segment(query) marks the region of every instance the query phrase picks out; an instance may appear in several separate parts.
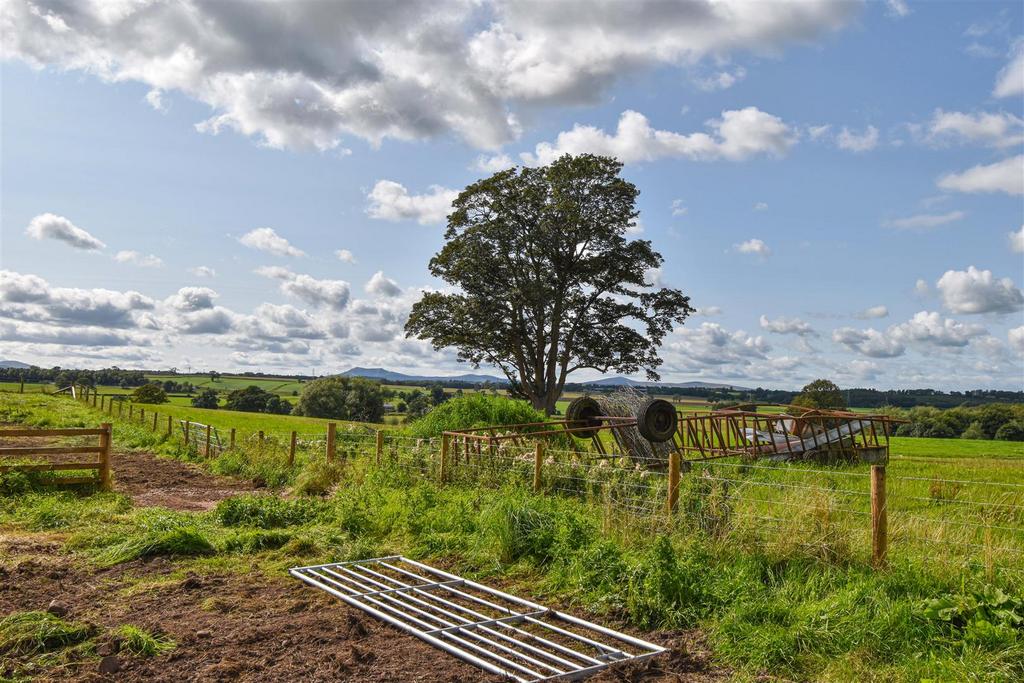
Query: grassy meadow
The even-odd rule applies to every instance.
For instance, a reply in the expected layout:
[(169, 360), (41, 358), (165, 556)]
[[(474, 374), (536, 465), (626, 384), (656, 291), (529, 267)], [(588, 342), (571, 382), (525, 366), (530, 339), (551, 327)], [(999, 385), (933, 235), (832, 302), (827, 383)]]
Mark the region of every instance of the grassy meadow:
[[(199, 463), (215, 472), (262, 479), (273, 495), (231, 497), (207, 513), (188, 513), (136, 507), (120, 494), (83, 495), (26, 487), (0, 495), (0, 527), (16, 533), (57, 535), (70, 552), (95, 567), (112, 566), (147, 554), (174, 558), (175, 574), (257, 570), (279, 577), (291, 566), (396, 553), (439, 563), (472, 577), (487, 579), (613, 624), (642, 629), (700, 628), (707, 636), (717, 661), (732, 668), (737, 680), (908, 681), (1015, 681), (1024, 677), (1024, 451), (1020, 443), (917, 438), (893, 439), (889, 477), (890, 564), (884, 570), (870, 567), (869, 485), (867, 467), (725, 462), (701, 463), (682, 477), (679, 512), (670, 522), (664, 513), (665, 475), (582, 460), (551, 450), (544, 464), (543, 493), (532, 493), (532, 448), (503, 448), (489, 461), (455, 459), (447, 486), (437, 484), (436, 446), (389, 429), (379, 466), (367, 431), (358, 425), (343, 465), (328, 466), (318, 448), (300, 453), (294, 467), (287, 467), (279, 441), (267, 447), (246, 441), (207, 460), (179, 441), (134, 422), (113, 418), (117, 448), (146, 450)], [(0, 420), (44, 426), (85, 426), (110, 418), (66, 397), (0, 395)], [(158, 412), (233, 426), (275, 432), (323, 428), (320, 420), (161, 405)]]

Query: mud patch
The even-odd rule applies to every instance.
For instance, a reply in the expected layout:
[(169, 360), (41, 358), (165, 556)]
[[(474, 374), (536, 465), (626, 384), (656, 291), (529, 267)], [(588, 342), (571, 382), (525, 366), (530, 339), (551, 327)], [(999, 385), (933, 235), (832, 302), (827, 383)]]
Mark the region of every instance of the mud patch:
[(143, 452), (125, 452), (112, 455), (112, 466), (114, 474), (114, 490), (131, 496), (136, 506), (161, 506), (179, 510), (200, 511), (211, 509), (220, 501), (229, 497), (253, 492), (258, 489), (251, 483), (228, 477), (213, 475), (192, 464)]

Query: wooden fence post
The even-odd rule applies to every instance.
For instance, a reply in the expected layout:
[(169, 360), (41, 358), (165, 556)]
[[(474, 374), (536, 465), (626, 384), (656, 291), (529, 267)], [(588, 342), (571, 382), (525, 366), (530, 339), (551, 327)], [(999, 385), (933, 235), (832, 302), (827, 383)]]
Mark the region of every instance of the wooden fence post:
[(297, 439), (297, 432), (293, 430), (291, 433), (289, 451), (288, 463), (290, 467), (294, 465), (295, 456)]
[(134, 406), (133, 404), (129, 404), (129, 411), (128, 418), (130, 421), (133, 417), (134, 411)]
[(95, 409), (97, 406), (97, 402), (98, 390), (94, 390), (92, 396), (92, 405)]
[(187, 449), (189, 444), (190, 428), (190, 421), (186, 419), (184, 422), (183, 426), (184, 444)]
[(872, 547), (872, 562), (875, 567), (882, 567), (886, 564), (888, 536), (887, 531), (887, 505), (886, 482), (886, 467), (882, 465), (872, 465), (870, 477), (871, 487), (870, 493), (871, 505)]
[(236, 429), (231, 427), (230, 432), (230, 447), (233, 448), (235, 447), (236, 433)]
[(158, 413), (154, 411), (153, 416), (152, 431), (157, 432)]
[(383, 451), (383, 446), (384, 436), (382, 430), (376, 430), (375, 457), (375, 461), (377, 466), (379, 467), (381, 463)]
[(123, 409), (123, 405), (124, 405), (123, 401), (118, 401), (118, 418), (122, 418)]
[(674, 450), (669, 454), (668, 483), (668, 495), (666, 509), (670, 520), (676, 511), (678, 506), (680, 475), (680, 454)]
[(336, 423), (330, 422), (327, 426), (326, 449), (326, 456), (327, 462), (333, 462), (336, 455), (335, 445), (336, 435)]
[(542, 467), (543, 463), (544, 447), (543, 443), (538, 441), (535, 445), (534, 462), (533, 485), (534, 492), (538, 492), (541, 490), (542, 478)]
[(145, 408), (140, 408), (140, 423), (143, 424), (145, 423)]
[(24, 393), (24, 386), (25, 380), (24, 382), (24, 377), (23, 374), (20, 378), (20, 382), (19, 393)]
[(110, 423), (103, 423), (100, 428), (105, 431), (100, 436), (100, 446), (102, 450), (99, 455), (99, 483), (101, 491), (109, 491), (111, 488), (111, 477), (110, 454), (112, 439), (112, 428)]
[(205, 440), (204, 457), (208, 459), (210, 457), (211, 441), (211, 425), (207, 424), (205, 431)]
[(104, 395), (100, 397), (99, 409), (102, 412), (105, 406), (106, 396)]
[(167, 415), (167, 437), (170, 438), (173, 433), (173, 419), (171, 415)]
[(439, 481), (444, 484), (447, 481), (449, 453), (449, 445), (450, 435), (445, 432), (442, 436), (439, 471)]

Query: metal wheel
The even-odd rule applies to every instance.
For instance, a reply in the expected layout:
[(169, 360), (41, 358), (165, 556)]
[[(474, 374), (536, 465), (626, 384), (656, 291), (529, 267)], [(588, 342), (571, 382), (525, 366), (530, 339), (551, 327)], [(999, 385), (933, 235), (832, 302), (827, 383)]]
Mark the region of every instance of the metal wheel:
[(646, 401), (637, 411), (637, 425), (641, 435), (648, 440), (655, 443), (668, 441), (672, 439), (677, 429), (677, 412), (670, 402), (661, 399), (652, 398)]
[(566, 409), (566, 418), (569, 423), (566, 427), (573, 428), (586, 427), (590, 429), (571, 432), (575, 437), (588, 438), (596, 434), (602, 423), (598, 416), (602, 415), (600, 406), (594, 398), (584, 395), (573, 400)]

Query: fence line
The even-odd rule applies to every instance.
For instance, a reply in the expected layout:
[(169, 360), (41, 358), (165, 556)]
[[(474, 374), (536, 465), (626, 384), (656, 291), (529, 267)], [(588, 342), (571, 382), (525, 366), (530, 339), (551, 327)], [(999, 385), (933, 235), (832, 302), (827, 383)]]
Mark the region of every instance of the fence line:
[[(917, 551), (936, 564), (956, 570), (981, 568), (990, 580), (998, 574), (1024, 577), (1019, 567), (1024, 550), (1024, 483), (893, 474), (885, 465), (872, 465), (870, 470), (828, 469), (801, 463), (756, 463), (714, 460), (680, 462), (676, 454), (660, 469), (648, 469), (619, 453), (595, 454), (548, 447), (543, 442), (507, 441), (493, 448), (445, 437), (427, 439), (362, 427), (347, 430), (329, 422), (324, 431), (295, 430), (282, 434), (254, 433), (244, 437), (231, 428), (229, 440), (215, 427), (180, 419), (178, 433), (192, 452), (212, 458), (246, 440), (282, 454), (293, 467), (321, 456), (329, 462), (359, 458), (379, 468), (393, 468), (443, 484), (490, 486), (517, 483), (541, 493), (578, 499), (599, 507), (606, 528), (668, 529), (684, 523), (718, 538), (734, 537), (768, 548), (796, 548), (819, 557), (860, 559), (880, 567)], [(174, 438), (171, 418), (121, 400), (98, 401), (88, 390), (78, 400)], [(971, 487), (972, 499), (956, 498), (965, 487)]]

